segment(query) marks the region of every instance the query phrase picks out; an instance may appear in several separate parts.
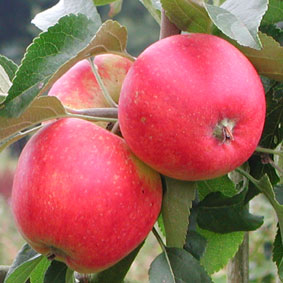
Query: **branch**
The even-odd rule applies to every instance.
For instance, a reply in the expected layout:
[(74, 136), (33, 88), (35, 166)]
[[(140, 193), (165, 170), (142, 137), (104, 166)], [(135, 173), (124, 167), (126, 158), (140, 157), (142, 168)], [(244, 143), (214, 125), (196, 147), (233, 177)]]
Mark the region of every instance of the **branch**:
[(162, 39), (169, 36), (179, 34), (181, 33), (181, 31), (174, 23), (170, 22), (170, 21), (166, 15), (164, 9), (162, 9), (161, 12), (161, 26), (160, 35), (160, 39)]
[(3, 283), (6, 276), (8, 272), (10, 266), (2, 265), (0, 265), (0, 283)]

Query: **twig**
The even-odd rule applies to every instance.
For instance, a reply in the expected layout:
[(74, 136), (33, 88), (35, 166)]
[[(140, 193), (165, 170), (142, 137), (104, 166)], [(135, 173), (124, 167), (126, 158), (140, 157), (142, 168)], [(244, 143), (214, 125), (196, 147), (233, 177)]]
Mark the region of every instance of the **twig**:
[(160, 35), (160, 39), (162, 39), (169, 36), (173, 35), (180, 34), (181, 31), (174, 23), (170, 22), (170, 21), (166, 15), (164, 9), (162, 9), (161, 12), (161, 24)]

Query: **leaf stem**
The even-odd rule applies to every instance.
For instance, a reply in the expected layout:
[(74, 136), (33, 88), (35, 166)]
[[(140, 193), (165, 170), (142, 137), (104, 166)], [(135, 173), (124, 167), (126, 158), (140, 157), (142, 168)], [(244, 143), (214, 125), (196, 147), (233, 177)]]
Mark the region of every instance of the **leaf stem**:
[(162, 250), (163, 251), (167, 262), (170, 270), (171, 275), (172, 273), (173, 282), (176, 283), (173, 270), (168, 255), (165, 244), (164, 245), (163, 241), (160, 236), (155, 227), (153, 227), (152, 231), (158, 242)]
[(118, 104), (113, 100), (105, 86), (98, 72), (96, 65), (94, 63), (94, 57), (92, 56), (88, 58), (89, 63), (90, 63), (92, 71), (95, 76), (98, 83), (103, 93), (104, 97), (111, 107), (118, 107)]
[(258, 146), (256, 149), (257, 152), (266, 153), (275, 155), (279, 155), (279, 156), (283, 157), (283, 153), (282, 151), (272, 150), (274, 149), (265, 148)]

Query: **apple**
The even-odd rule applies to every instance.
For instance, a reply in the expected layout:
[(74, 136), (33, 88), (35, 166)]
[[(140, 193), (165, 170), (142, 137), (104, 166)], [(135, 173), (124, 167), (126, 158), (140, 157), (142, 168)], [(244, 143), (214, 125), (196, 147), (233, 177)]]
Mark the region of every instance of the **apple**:
[(148, 47), (137, 59), (129, 71), (124, 81), (119, 101), (119, 121), (122, 134), (127, 143), (136, 156), (156, 170), (170, 177), (183, 180), (201, 180), (214, 178), (226, 174), (242, 164), (253, 154), (261, 136), (265, 119), (265, 95), (261, 81), (254, 67), (242, 53), (228, 42), (216, 36), (205, 34), (189, 34), (172, 36), (161, 40)]
[[(110, 106), (105, 99), (101, 90), (93, 73), (89, 62), (85, 59), (76, 64), (54, 83), (49, 92), (48, 95), (55, 96), (60, 99), (65, 106), (75, 109), (98, 108), (102, 108)], [(94, 64), (98, 67), (98, 72), (101, 77), (104, 84), (109, 93), (115, 102), (118, 103), (122, 83), (132, 63), (129, 59), (115, 54), (103, 54), (101, 55), (97, 55), (94, 59)]]
[(107, 268), (123, 258), (140, 244), (151, 230), (160, 212), (162, 197), (162, 189), (160, 175), (134, 156), (123, 139), (92, 123), (81, 119), (68, 118), (56, 121), (47, 125), (31, 138), (23, 150), (20, 156), (14, 179), (12, 194), (12, 208), (16, 224), (20, 232), (33, 249), (45, 255), (50, 259), (55, 258), (65, 262), (71, 269), (83, 273), (91, 273), (100, 271)]

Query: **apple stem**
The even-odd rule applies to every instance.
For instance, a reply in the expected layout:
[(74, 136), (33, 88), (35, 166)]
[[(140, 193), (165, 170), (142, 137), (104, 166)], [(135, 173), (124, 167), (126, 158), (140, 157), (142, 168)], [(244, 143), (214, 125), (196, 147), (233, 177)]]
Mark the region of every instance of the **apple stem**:
[(278, 155), (282, 157), (283, 157), (283, 151), (273, 150), (274, 149), (264, 148), (259, 146), (256, 148), (256, 152), (265, 153), (274, 155)]
[(220, 141), (224, 144), (225, 143), (227, 144), (234, 140), (233, 131), (234, 125), (235, 127), (235, 122), (232, 120), (226, 119), (226, 118), (218, 122), (218, 123), (213, 130), (213, 135)]
[(97, 66), (94, 63), (94, 57), (92, 56), (88, 58), (88, 60), (91, 66), (92, 71), (95, 76), (98, 83), (103, 93), (104, 97), (108, 103), (111, 107), (118, 107), (118, 105), (112, 98), (106, 88), (98, 72)]
[(161, 11), (161, 24), (160, 35), (160, 39), (162, 39), (172, 35), (180, 34), (181, 32), (181, 30), (173, 23), (169, 20), (163, 8)]

